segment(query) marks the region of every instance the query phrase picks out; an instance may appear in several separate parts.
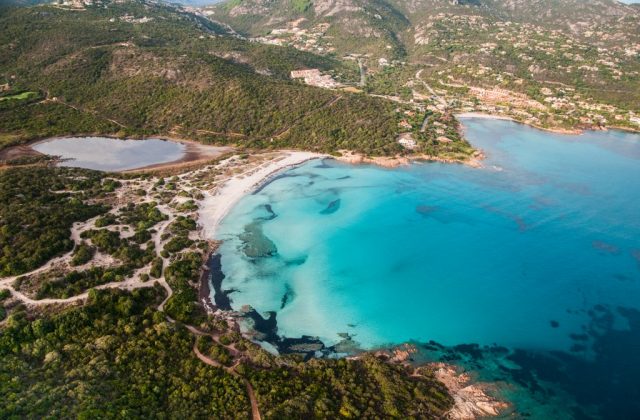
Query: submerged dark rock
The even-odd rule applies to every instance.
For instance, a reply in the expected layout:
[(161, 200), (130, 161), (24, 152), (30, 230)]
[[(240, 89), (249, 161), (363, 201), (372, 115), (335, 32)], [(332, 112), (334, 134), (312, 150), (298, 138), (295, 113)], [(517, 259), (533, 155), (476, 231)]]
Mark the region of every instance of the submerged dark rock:
[(321, 159), (319, 164), (315, 165), (314, 168), (323, 169), (331, 168), (331, 166), (327, 164), (327, 159)]
[(320, 214), (327, 215), (332, 214), (339, 210), (341, 202), (340, 198), (335, 200), (331, 201), (326, 208), (321, 211)]
[(277, 215), (273, 210), (272, 206), (270, 204), (266, 204), (262, 206), (266, 211), (268, 214), (268, 216), (259, 218), (259, 220), (266, 221), (272, 220), (276, 218), (278, 216)]
[(286, 260), (285, 263), (288, 266), (299, 266), (304, 264), (307, 260), (307, 256), (306, 255), (301, 257), (289, 260)]
[(243, 233), (239, 235), (239, 239), (243, 242), (242, 250), (248, 258), (257, 258), (270, 257), (277, 254), (277, 249), (274, 243), (267, 237), (263, 233), (262, 228), (262, 224), (259, 220), (246, 225)]
[(474, 344), (462, 344), (454, 346), (453, 349), (458, 352), (465, 354), (469, 356), (474, 360), (483, 359), (483, 353), (480, 348), (479, 344), (472, 343)]
[(225, 277), (224, 273), (222, 272), (221, 261), (221, 254), (214, 254), (209, 257), (207, 264), (211, 278), (211, 284), (214, 290), (214, 301), (217, 308), (224, 310), (231, 310), (231, 302), (228, 295), (234, 291), (233, 289), (229, 290), (222, 290), (222, 282)]
[(296, 177), (302, 176), (302, 174), (292, 173), (294, 172), (289, 171), (273, 176), (264, 181), (260, 186), (253, 191), (252, 195), (256, 195), (260, 193), (262, 191), (269, 185), (274, 182), (280, 179)]
[(416, 206), (416, 212), (424, 216), (426, 216), (432, 213), (438, 209), (438, 207), (437, 206), (419, 205), (420, 206)]
[(280, 309), (282, 309), (293, 299), (294, 295), (293, 289), (291, 288), (289, 284), (285, 284), (285, 293), (282, 298), (281, 301), (281, 305)]
[(265, 341), (275, 346), (280, 354), (296, 354), (300, 356), (305, 360), (318, 356), (318, 351), (325, 355), (334, 352), (332, 348), (327, 348), (323, 342), (317, 337), (305, 336), (298, 338), (282, 337), (277, 334), (277, 314), (272, 311), (265, 313), (269, 318), (265, 318), (253, 308), (250, 308), (242, 314), (253, 322), (254, 336), (260, 341)]

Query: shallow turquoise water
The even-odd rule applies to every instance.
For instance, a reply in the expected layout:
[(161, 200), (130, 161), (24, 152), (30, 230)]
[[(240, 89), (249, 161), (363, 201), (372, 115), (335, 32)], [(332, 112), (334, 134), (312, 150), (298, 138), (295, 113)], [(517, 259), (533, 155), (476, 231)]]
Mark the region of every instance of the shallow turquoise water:
[[(463, 121), (469, 141), (487, 153), (484, 170), (432, 162), (394, 170), (365, 166), (349, 166), (330, 161), (313, 161), (291, 171), (241, 201), (227, 217), (219, 231), (225, 290), (234, 289), (229, 295), (235, 310), (249, 304), (263, 315), (272, 310), (276, 315), (278, 334), (286, 337), (317, 336), (328, 345), (341, 341), (340, 333), (348, 333), (361, 347), (369, 348), (408, 341), (439, 343), (421, 347), (424, 360), (444, 359), (466, 364), (482, 378), (505, 382), (499, 391), (513, 399), (519, 412), (540, 416), (609, 416), (616, 405), (615, 417), (639, 414), (640, 389), (631, 376), (640, 374), (640, 154), (640, 136), (618, 132), (592, 132), (579, 136), (555, 135), (505, 121), (467, 119)], [(540, 408), (557, 400), (566, 405), (561, 415), (557, 407)], [(577, 412), (567, 400), (581, 408)]]
[(67, 166), (106, 171), (119, 171), (140, 168), (156, 164), (176, 161), (184, 156), (186, 147), (181, 143), (157, 139), (135, 140), (125, 140), (102, 137), (77, 137), (73, 138), (55, 138), (40, 142), (31, 147), (42, 153), (57, 156), (67, 160), (61, 162), (60, 166)]

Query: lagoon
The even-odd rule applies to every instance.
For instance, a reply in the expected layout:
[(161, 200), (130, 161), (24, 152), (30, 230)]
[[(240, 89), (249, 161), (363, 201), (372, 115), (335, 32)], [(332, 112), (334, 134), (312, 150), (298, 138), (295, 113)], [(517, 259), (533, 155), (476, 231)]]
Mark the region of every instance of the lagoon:
[(463, 119), (468, 140), (487, 154), (483, 169), (429, 162), (392, 170), (368, 166), (349, 166), (330, 160), (312, 161), (285, 173), (242, 201), (229, 213), (218, 230), (224, 282), (234, 310), (250, 305), (266, 318), (275, 313), (278, 334), (286, 337), (316, 336), (329, 345), (339, 343), (347, 334), (363, 349), (414, 341), (421, 351), (415, 358), (452, 361), (466, 366), (482, 378), (502, 384), (498, 392), (509, 397), (518, 412), (550, 418), (591, 416), (617, 418), (640, 413), (640, 389), (635, 380), (640, 373), (640, 185), (640, 136), (621, 132), (588, 132), (579, 136), (556, 135), (506, 121)]
[(181, 143), (158, 139), (132, 140), (125, 140), (103, 137), (76, 137), (74, 138), (52, 138), (35, 144), (31, 147), (38, 152), (54, 156), (58, 156), (63, 160), (59, 166), (77, 167), (105, 171), (119, 171), (135, 169), (163, 163), (178, 161), (185, 156), (187, 146)]

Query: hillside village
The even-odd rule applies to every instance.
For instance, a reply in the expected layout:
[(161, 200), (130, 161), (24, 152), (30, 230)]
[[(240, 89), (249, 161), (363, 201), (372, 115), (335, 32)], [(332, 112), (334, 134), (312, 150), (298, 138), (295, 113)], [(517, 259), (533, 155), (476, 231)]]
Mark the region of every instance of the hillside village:
[[(405, 52), (398, 52), (398, 46), (391, 43), (372, 51), (369, 47), (370, 38), (382, 37), (381, 33), (359, 29), (365, 35), (341, 32), (348, 37), (337, 42), (336, 34), (344, 28), (346, 16), (354, 18), (354, 25), (369, 24), (358, 13), (367, 13), (365, 6), (351, 6), (349, 1), (328, 11), (324, 3), (312, 7), (325, 11), (312, 13), (283, 15), (273, 19), (274, 25), (256, 26), (264, 34), (250, 38), (253, 42), (293, 47), (300, 50), (338, 58), (354, 65), (357, 61), (363, 74), (361, 82), (338, 82), (314, 69), (297, 69), (309, 72), (307, 78), (296, 72), (294, 78), (300, 78), (310, 85), (333, 89), (351, 85), (368, 93), (403, 100), (437, 112), (482, 112), (506, 116), (538, 127), (572, 131), (577, 129), (614, 127), (639, 130), (640, 97), (624, 95), (637, 89), (640, 78), (640, 40), (632, 31), (625, 32), (624, 23), (616, 21), (615, 26), (618, 32), (608, 30), (601, 21), (594, 23), (589, 29), (579, 23), (569, 31), (540, 24), (497, 18), (467, 6), (459, 6), (459, 13), (451, 13), (451, 4), (442, 12), (420, 12), (419, 18), (406, 14), (417, 23), (398, 34)], [(245, 2), (241, 9), (231, 9), (230, 16), (252, 16), (251, 2)], [(212, 19), (225, 21), (233, 25), (233, 19), (226, 19), (220, 8), (211, 8), (207, 13)], [(384, 24), (386, 18), (375, 13), (372, 20)], [(627, 30), (640, 23), (640, 17), (636, 16)], [(276, 3), (270, 12), (278, 16)]]

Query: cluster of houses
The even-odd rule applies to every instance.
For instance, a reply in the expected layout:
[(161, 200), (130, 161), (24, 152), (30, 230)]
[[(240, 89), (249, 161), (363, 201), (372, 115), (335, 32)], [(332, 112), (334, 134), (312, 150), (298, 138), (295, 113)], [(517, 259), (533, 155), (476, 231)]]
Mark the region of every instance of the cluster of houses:
[(286, 45), (291, 46), (299, 50), (321, 54), (326, 54), (336, 51), (330, 42), (321, 40), (331, 25), (328, 23), (320, 23), (308, 29), (303, 29), (298, 26), (307, 19), (302, 18), (288, 23), (285, 28), (280, 28), (274, 29), (267, 35), (250, 39), (251, 41), (258, 42), (270, 45), (277, 45), (281, 46)]
[(501, 88), (486, 89), (473, 86), (469, 88), (470, 95), (471, 94), (483, 102), (493, 104), (507, 103), (518, 108), (528, 108), (540, 110), (547, 110), (544, 105), (537, 101), (530, 99), (527, 95)]
[(304, 79), (304, 82), (309, 85), (319, 87), (332, 89), (342, 87), (340, 83), (334, 80), (332, 76), (328, 75), (323, 75), (319, 69), (307, 69), (303, 70), (295, 70), (291, 72), (291, 79)]

